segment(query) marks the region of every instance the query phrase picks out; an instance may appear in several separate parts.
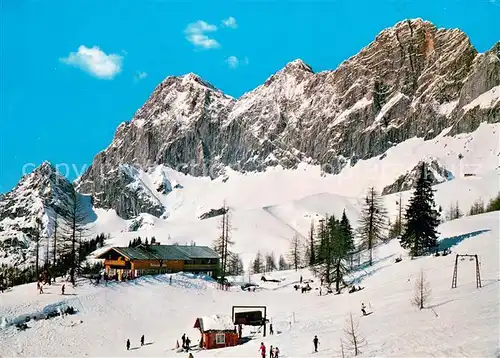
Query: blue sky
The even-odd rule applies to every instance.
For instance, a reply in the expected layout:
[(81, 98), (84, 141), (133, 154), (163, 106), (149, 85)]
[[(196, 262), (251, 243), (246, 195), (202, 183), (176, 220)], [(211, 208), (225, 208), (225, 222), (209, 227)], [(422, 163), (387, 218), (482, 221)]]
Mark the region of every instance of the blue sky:
[[(130, 119), (147, 98), (157, 84), (167, 76), (195, 72), (225, 92), (236, 97), (256, 87), (291, 60), (301, 58), (317, 71), (336, 68), (338, 64), (364, 47), (383, 29), (403, 19), (420, 17), (433, 22), (439, 27), (461, 28), (469, 35), (474, 46), (481, 52), (488, 49), (499, 39), (500, 0), (464, 1), (374, 1), (263, 1), (105, 0), (0, 0), (0, 192), (6, 192), (16, 184), (25, 170), (48, 160), (56, 164), (65, 163), (76, 168), (91, 164), (94, 155), (109, 144), (119, 123)], [(74, 180), (78, 170), (73, 169), (66, 174)]]

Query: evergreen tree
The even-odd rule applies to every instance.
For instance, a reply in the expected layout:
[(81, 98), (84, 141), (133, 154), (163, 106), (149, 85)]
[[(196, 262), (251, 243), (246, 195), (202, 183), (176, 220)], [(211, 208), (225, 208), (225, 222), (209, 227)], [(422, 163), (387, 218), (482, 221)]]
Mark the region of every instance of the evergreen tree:
[(386, 234), (387, 212), (383, 204), (383, 199), (373, 187), (368, 190), (367, 195), (364, 200), (364, 204), (362, 208), (361, 215), (359, 219), (359, 225), (358, 232), (361, 237), (361, 247), (369, 250), (369, 265), (372, 265), (373, 261), (373, 248), (377, 243), (386, 239)]
[(256, 257), (252, 264), (252, 271), (254, 274), (261, 273), (264, 271), (264, 266), (262, 256), (260, 252), (261, 251), (257, 252)]
[(469, 211), (469, 215), (476, 215), (484, 213), (486, 209), (485, 210), (485, 205), (483, 200), (484, 199), (480, 198), (474, 202)]
[(315, 265), (316, 261), (316, 254), (315, 250), (314, 233), (315, 229), (314, 225), (314, 221), (311, 221), (311, 225), (309, 233), (309, 245), (308, 252), (309, 260), (308, 262), (311, 267)]
[(276, 270), (277, 268), (275, 256), (273, 251), (270, 253), (266, 254), (265, 260), (266, 262), (265, 267), (265, 271), (267, 272), (271, 272)]
[(486, 209), (486, 213), (487, 212), (497, 211), (500, 210), (500, 191), (497, 196), (490, 201)]
[(147, 236), (145, 239), (145, 246), (148, 246), (149, 245)]
[(239, 276), (244, 274), (244, 269), (242, 260), (240, 256), (241, 255), (235, 254), (237, 253), (232, 253), (230, 256), (228, 263), (228, 274), (234, 276)]
[(431, 249), (437, 246), (437, 238), (438, 234), (436, 229), (439, 224), (439, 214), (435, 207), (434, 196), (432, 187), (432, 181), (430, 177), (427, 173), (425, 162), (420, 166), (420, 175), (417, 181), (415, 190), (407, 208), (405, 215), (406, 224), (401, 239), (401, 247), (409, 249), (412, 256), (419, 256)]
[(340, 291), (341, 286), (344, 282), (343, 278), (348, 271), (346, 261), (349, 257), (350, 252), (354, 251), (354, 236), (353, 231), (347, 216), (344, 211), (340, 221), (333, 216), (326, 216), (326, 220), (321, 220), (319, 228), (318, 235), (320, 242), (318, 250), (318, 255), (315, 268), (318, 275), (329, 285), (335, 283), (337, 291)]
[(281, 271), (286, 270), (288, 269), (288, 265), (283, 255), (280, 255), (279, 260), (279, 270)]
[(300, 243), (299, 238), (296, 234), (292, 240), (289, 255), (289, 260), (296, 272), (301, 265), (302, 257)]

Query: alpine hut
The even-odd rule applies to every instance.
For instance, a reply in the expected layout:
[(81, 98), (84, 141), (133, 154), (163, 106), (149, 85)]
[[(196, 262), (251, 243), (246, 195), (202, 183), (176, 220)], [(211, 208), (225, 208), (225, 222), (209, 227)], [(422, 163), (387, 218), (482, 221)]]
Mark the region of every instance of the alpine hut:
[(199, 329), (201, 333), (201, 347), (205, 349), (210, 349), (234, 346), (238, 345), (238, 335), (234, 324), (232, 321), (231, 317), (224, 315), (215, 315), (211, 316), (205, 316), (196, 319), (194, 327)]

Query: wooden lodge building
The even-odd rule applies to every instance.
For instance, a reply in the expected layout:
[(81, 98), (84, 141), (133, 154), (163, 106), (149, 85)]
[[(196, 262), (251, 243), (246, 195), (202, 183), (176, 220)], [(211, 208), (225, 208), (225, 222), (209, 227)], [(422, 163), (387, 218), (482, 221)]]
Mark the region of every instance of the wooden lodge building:
[(113, 247), (104, 252), (96, 257), (96, 259), (104, 259), (104, 265), (106, 273), (111, 276), (116, 276), (120, 280), (124, 277), (133, 278), (145, 275), (181, 272), (203, 273), (209, 275), (213, 275), (219, 264), (219, 255), (211, 248), (204, 246), (159, 245), (158, 243), (151, 245), (140, 245), (136, 247)]

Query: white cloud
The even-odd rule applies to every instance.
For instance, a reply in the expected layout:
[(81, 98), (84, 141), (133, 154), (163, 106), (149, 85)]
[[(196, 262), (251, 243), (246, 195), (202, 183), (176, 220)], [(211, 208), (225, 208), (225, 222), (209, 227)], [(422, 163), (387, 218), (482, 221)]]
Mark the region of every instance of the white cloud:
[(235, 56), (229, 56), (226, 60), (227, 63), (229, 67), (233, 69), (238, 67), (239, 65), (239, 59)]
[(97, 46), (90, 48), (80, 45), (77, 52), (71, 52), (67, 57), (59, 59), (61, 62), (81, 69), (101, 79), (111, 79), (121, 71), (123, 56), (116, 54), (110, 54), (108, 55)]
[(240, 66), (241, 65), (248, 65), (249, 62), (248, 57), (244, 57), (244, 58), (240, 60), (235, 56), (229, 56), (226, 60), (226, 62), (230, 68), (234, 69)]
[(145, 79), (148, 75), (148, 73), (146, 72), (140, 71), (136, 73), (134, 77), (134, 81), (137, 82), (143, 79)]
[(207, 33), (213, 32), (217, 31), (217, 26), (208, 23), (202, 20), (196, 21), (198, 22), (188, 24), (188, 25), (184, 32), (187, 40), (197, 47), (200, 47), (206, 49), (218, 48), (221, 45), (216, 40), (208, 36)]
[(222, 20), (222, 25), (225, 27), (233, 28), (234, 30), (238, 26), (235, 18), (231, 16), (230, 17), (224, 20)]

